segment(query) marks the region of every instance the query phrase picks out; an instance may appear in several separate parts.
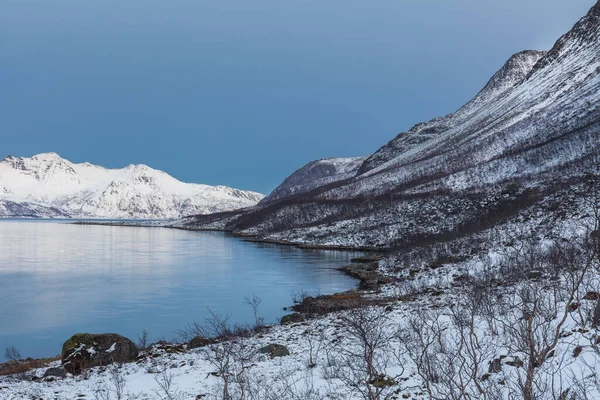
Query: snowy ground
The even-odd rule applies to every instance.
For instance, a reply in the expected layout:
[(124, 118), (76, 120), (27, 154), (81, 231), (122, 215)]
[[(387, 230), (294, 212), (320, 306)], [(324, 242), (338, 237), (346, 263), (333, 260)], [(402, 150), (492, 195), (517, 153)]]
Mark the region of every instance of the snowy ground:
[[(349, 325), (366, 319), (370, 321), (367, 334), (375, 345), (373, 364), (391, 385), (382, 388), (381, 398), (428, 399), (428, 389), (443, 397), (451, 387), (440, 372), (438, 388), (428, 388), (416, 363), (420, 357), (431, 357), (432, 369), (442, 365), (456, 377), (469, 376), (473, 361), (461, 360), (459, 328), (452, 321), (453, 311), (460, 302), (460, 288), (453, 291), (447, 286), (407, 298), (407, 294), (418, 293), (436, 278), (429, 276), (426, 283), (389, 286), (375, 296), (391, 296), (400, 299), (379, 307), (336, 313), (289, 326), (274, 326), (267, 333), (235, 341), (235, 345), (222, 344), (176, 353), (154, 350), (152, 355), (138, 362), (117, 367), (95, 368), (82, 375), (49, 381), (42, 379), (33, 382), (15, 377), (0, 377), (0, 399), (181, 399), (222, 398), (223, 383), (219, 371), (223, 371), (223, 354), (234, 354), (228, 367), (230, 391), (234, 399), (363, 399), (365, 388), (374, 386), (359, 381), (366, 378), (364, 359), (359, 356), (365, 350), (360, 339)], [(578, 320), (578, 312), (569, 313), (553, 355), (537, 373), (537, 383), (549, 385), (559, 395), (570, 388), (574, 394), (577, 385), (584, 385), (589, 398), (600, 398), (596, 378), (600, 364), (596, 331)], [(477, 381), (487, 386), (489, 393), (502, 393), (500, 398), (524, 398), (516, 395), (525, 368), (512, 365), (520, 359), (527, 361), (527, 355), (513, 353), (506, 344), (511, 342), (504, 332), (494, 338), (485, 327), (485, 318), (477, 316), (473, 333), (479, 342), (476, 372)], [(430, 343), (434, 350), (430, 355), (416, 338), (410, 324), (419, 324), (420, 333), (436, 338), (434, 327), (440, 325), (440, 344)], [(262, 347), (272, 343), (286, 346), (290, 352), (288, 356), (272, 358), (258, 352)], [(490, 364), (501, 357), (502, 372), (490, 373)], [(516, 287), (500, 288), (498, 293), (511, 294)], [(42, 377), (46, 369), (32, 371), (35, 376)], [(474, 398), (479, 398), (472, 381), (470, 389)], [(558, 302), (558, 317), (566, 304)], [(505, 317), (507, 322), (519, 315)], [(355, 388), (350, 381), (359, 382)]]

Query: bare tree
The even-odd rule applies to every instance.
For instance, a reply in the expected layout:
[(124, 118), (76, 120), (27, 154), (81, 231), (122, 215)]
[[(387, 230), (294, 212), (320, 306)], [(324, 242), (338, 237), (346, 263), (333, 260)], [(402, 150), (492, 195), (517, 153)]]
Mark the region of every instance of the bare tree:
[(386, 373), (391, 364), (393, 359), (399, 360), (402, 356), (398, 351), (399, 345), (393, 347), (393, 342), (397, 342), (398, 336), (383, 308), (379, 307), (373, 308), (369, 307), (350, 310), (341, 316), (340, 337), (332, 348), (327, 349), (328, 364), (325, 369), (325, 379), (338, 379), (345, 384), (353, 394), (369, 400), (385, 399), (392, 397), (399, 375), (390, 378)]
[(179, 391), (174, 385), (174, 374), (165, 367), (159, 374), (154, 377), (154, 379), (158, 387), (159, 388), (155, 390), (155, 394), (162, 400), (180, 400), (182, 396)]
[(108, 380), (104, 380), (100, 381), (99, 386), (95, 389), (94, 395), (96, 400), (125, 400), (125, 392), (126, 380), (123, 373), (121, 364), (115, 363), (108, 367), (108, 373), (109, 375)]
[(4, 355), (7, 360), (12, 361), (18, 361), (22, 360), (22, 356), (18, 350), (15, 346), (10, 346), (5, 349)]
[(545, 256), (540, 248), (530, 247), (527, 252), (519, 254), (529, 260), (540, 260), (545, 269), (559, 271), (560, 281), (549, 284), (528, 280), (518, 285), (514, 295), (509, 297), (507, 312), (499, 319), (506, 339), (504, 344), (510, 353), (521, 357), (522, 367), (516, 370), (516, 383), (524, 400), (535, 400), (554, 392), (557, 387), (556, 377), (560, 370), (560, 365), (546, 361), (555, 356), (555, 351), (563, 334), (563, 329), (581, 294), (580, 290), (591, 265), (591, 260), (585, 258), (580, 249), (571, 242), (555, 243)]
[(250, 305), (252, 308), (252, 313), (253, 311), (255, 329), (259, 329), (263, 327), (264, 327), (264, 319), (263, 317), (259, 317), (258, 312), (259, 307), (262, 302), (261, 298), (255, 295), (252, 295), (252, 297), (246, 297), (245, 300), (246, 304)]
[(311, 329), (307, 329), (304, 334), (306, 338), (308, 346), (308, 356), (307, 367), (311, 369), (316, 367), (318, 362), (320, 352), (326, 340), (322, 331), (318, 332), (319, 326), (317, 325), (316, 327)]
[(145, 350), (148, 346), (148, 333), (146, 329), (142, 329), (142, 331), (137, 336), (137, 345), (141, 350)]

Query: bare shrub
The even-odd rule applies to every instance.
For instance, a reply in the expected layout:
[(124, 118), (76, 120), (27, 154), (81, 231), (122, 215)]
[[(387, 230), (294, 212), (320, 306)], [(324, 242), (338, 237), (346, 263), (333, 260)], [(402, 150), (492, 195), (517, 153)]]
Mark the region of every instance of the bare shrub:
[(401, 355), (398, 351), (399, 346), (394, 346), (393, 342), (397, 343), (398, 337), (384, 309), (379, 307), (369, 307), (350, 310), (342, 316), (338, 339), (331, 348), (327, 349), (328, 364), (325, 368), (324, 377), (329, 380), (335, 379), (342, 382), (350, 393), (371, 400), (390, 398), (397, 387), (399, 374), (393, 377), (387, 376), (387, 369), (391, 366), (393, 358), (397, 361), (401, 360)]
[(4, 356), (7, 360), (12, 361), (19, 361), (23, 359), (21, 354), (15, 346), (10, 346), (5, 349)]
[(276, 374), (269, 376), (249, 375), (246, 395), (246, 399), (251, 400), (321, 400), (325, 398), (325, 394), (318, 388), (314, 384), (314, 377), (311, 371), (304, 371), (300, 374), (296, 369), (281, 368)]
[(302, 291), (292, 293), (291, 297), (294, 304), (301, 304), (308, 298), (312, 296), (306, 291), (302, 290), (301, 290)]
[(115, 363), (108, 367), (108, 373), (109, 375), (108, 380), (104, 380), (100, 381), (94, 392), (95, 400), (123, 400), (127, 398), (131, 398), (131, 396), (126, 396), (125, 392), (126, 380), (124, 376), (121, 364)]
[(155, 394), (162, 400), (179, 400), (183, 397), (179, 390), (174, 385), (174, 374), (165, 367), (161, 372), (154, 377), (154, 379), (158, 387), (159, 388), (155, 390)]
[(139, 349), (144, 350), (148, 347), (148, 333), (146, 329), (142, 329), (142, 330), (137, 336), (137, 343), (136, 343)]
[(402, 331), (403, 342), (405, 343), (406, 353), (416, 367), (417, 373), (421, 378), (425, 386), (426, 391), (430, 399), (434, 399), (435, 394), (434, 385), (441, 382), (442, 371), (445, 367), (443, 360), (440, 356), (446, 353), (447, 344), (445, 340), (444, 332), (448, 329), (448, 322), (443, 320), (440, 309), (431, 310), (424, 307), (418, 307), (409, 317), (406, 322), (406, 326)]
[(252, 295), (252, 297), (246, 297), (245, 300), (246, 304), (250, 305), (252, 308), (253, 315), (254, 319), (254, 329), (260, 329), (264, 327), (264, 317), (260, 317), (258, 314), (258, 310), (261, 303), (262, 303), (262, 299), (256, 295)]

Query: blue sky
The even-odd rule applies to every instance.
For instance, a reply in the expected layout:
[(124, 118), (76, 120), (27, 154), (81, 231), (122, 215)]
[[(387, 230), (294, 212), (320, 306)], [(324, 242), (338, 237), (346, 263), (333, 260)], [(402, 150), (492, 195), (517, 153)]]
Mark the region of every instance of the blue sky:
[(454, 111), (476, 93), (511, 54), (524, 49), (547, 49), (592, 6), (596, 0), (507, 0), (503, 1), (463, 0), (298, 0), (292, 1), (270, 0), (1, 0), (0, 9), (0, 155), (31, 155), (52, 150), (75, 162), (87, 161), (113, 168), (139, 162), (161, 169), (184, 181), (224, 185), (268, 192), (298, 167), (316, 158), (366, 155), (416, 123)]

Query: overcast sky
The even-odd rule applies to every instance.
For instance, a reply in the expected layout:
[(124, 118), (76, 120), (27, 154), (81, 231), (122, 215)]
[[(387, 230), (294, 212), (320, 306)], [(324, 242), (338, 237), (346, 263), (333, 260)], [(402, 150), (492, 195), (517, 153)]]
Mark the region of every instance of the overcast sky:
[(297, 168), (316, 158), (366, 155), (416, 123), (454, 111), (472, 97), (514, 52), (526, 49), (547, 49), (595, 4), (595, 0), (359, 0), (51, 0), (1, 0), (0, 5), (0, 158), (9, 154), (27, 156), (51, 150), (75, 162), (87, 161), (109, 167), (121, 167), (131, 163), (145, 163), (185, 181), (225, 185), (267, 193)]

